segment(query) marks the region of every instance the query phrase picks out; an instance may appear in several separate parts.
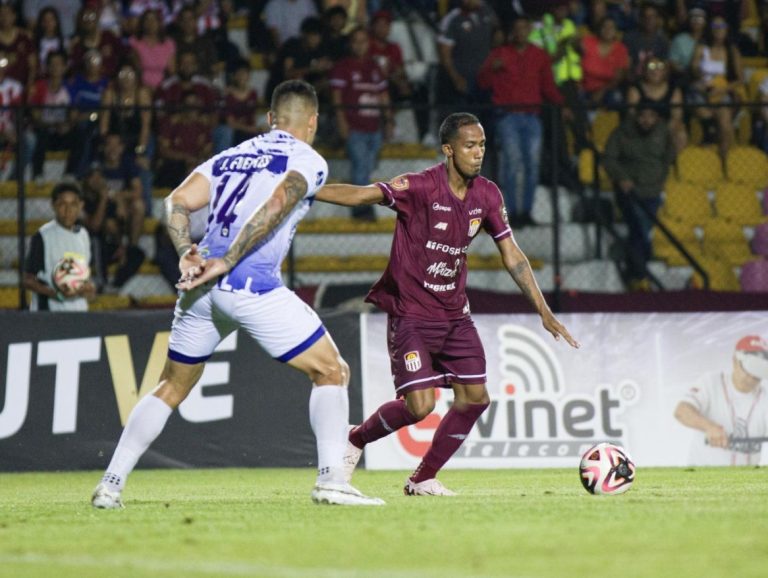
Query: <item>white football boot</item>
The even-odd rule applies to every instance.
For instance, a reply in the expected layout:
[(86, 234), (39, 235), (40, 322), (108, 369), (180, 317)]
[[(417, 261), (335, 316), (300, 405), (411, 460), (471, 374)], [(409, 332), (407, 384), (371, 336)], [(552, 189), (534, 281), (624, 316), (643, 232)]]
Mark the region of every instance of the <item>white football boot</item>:
[[(347, 483), (351, 482), (354, 471), (362, 455), (363, 451), (362, 449), (356, 447), (355, 445), (348, 441), (346, 449), (343, 458), (344, 479)], [(350, 426), (349, 431), (351, 432), (356, 426)]]
[(456, 493), (448, 489), (438, 480), (434, 478), (415, 483), (409, 478), (406, 483), (403, 490), (406, 496), (456, 496)]
[(364, 495), (348, 483), (328, 482), (318, 482), (315, 486), (311, 493), (312, 501), (318, 504), (343, 505), (354, 506), (379, 506), (386, 504), (381, 498), (369, 497)]
[(124, 508), (121, 498), (121, 493), (118, 491), (111, 491), (104, 483), (98, 484), (93, 493), (91, 501), (93, 507), (100, 509), (120, 509)]

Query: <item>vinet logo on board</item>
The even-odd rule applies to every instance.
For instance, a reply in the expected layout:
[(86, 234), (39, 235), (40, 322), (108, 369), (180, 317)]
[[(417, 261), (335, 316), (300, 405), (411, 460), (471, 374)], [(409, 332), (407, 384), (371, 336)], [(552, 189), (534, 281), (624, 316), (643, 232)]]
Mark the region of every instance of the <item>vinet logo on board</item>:
[[(486, 348), (496, 347), (499, 354), (499, 367), (487, 368), (490, 376), (498, 375), (498, 380), (487, 382), (492, 403), (475, 425), (470, 435), (454, 457), (467, 459), (577, 458), (592, 445), (603, 440), (626, 445), (626, 428), (621, 420), (625, 410), (639, 399), (640, 387), (629, 379), (616, 384), (596, 384), (590, 393), (569, 393), (561, 365), (548, 343), (537, 333), (519, 325), (506, 324), (498, 327), (496, 344), (487, 343)], [(429, 447), (434, 431), (448, 408), (449, 402), (439, 389), (436, 411), (418, 424), (398, 431), (398, 441), (407, 454), (414, 457), (421, 457)]]

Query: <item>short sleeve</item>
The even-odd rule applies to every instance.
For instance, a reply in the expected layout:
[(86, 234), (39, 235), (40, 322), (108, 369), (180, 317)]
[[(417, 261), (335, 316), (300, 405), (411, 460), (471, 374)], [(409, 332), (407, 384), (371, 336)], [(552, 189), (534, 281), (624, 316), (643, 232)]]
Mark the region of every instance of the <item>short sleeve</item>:
[(197, 167), (192, 171), (198, 173), (207, 178), (209, 182), (213, 182), (213, 171), (214, 161), (218, 157), (214, 156)]
[(41, 234), (37, 232), (30, 238), (30, 247), (24, 262), (24, 272), (35, 275), (40, 271), (44, 269), (44, 242)]
[(687, 402), (695, 407), (701, 414), (707, 414), (709, 411), (711, 403), (711, 395), (710, 388), (707, 387), (705, 378), (703, 378), (698, 381), (702, 385), (696, 385), (690, 388), (683, 397), (681, 401)]
[(309, 197), (314, 196), (316, 190), (324, 184), (327, 178), (328, 171), (326, 161), (315, 151), (308, 147), (303, 147), (290, 153), (287, 166), (287, 171), (294, 171), (302, 175), (307, 183), (307, 192), (305, 197)]
[(486, 218), (483, 223), (483, 227), (490, 236), (497, 242), (511, 236), (512, 232), (508, 222), (508, 218), (501, 193), (497, 186), (490, 182), (488, 192), (489, 204)]
[(379, 182), (375, 183), (383, 193), (384, 199), (380, 204), (389, 208), (397, 212), (406, 214), (414, 211), (415, 207), (419, 200), (423, 195), (427, 179), (424, 175), (413, 173), (409, 173), (398, 176), (387, 182)]

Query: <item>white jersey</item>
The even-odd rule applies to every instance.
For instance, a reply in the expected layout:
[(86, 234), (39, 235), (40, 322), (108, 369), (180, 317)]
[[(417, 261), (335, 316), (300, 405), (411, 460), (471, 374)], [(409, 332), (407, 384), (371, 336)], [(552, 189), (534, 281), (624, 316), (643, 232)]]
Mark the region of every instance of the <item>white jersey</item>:
[[(763, 385), (758, 385), (751, 393), (744, 393), (735, 389), (730, 375), (725, 373), (713, 373), (701, 377), (695, 386), (690, 389), (682, 400), (692, 405), (705, 417), (723, 427), (727, 435), (737, 438), (768, 436), (768, 396)], [(752, 442), (735, 443), (730, 449), (715, 448), (705, 444), (706, 437), (703, 432), (698, 432), (692, 445), (690, 458), (692, 465), (750, 465), (760, 463), (761, 444)]]
[(316, 192), (326, 181), (328, 170), (327, 162), (308, 144), (283, 131), (273, 130), (218, 154), (194, 170), (209, 179), (211, 194), (206, 232), (199, 245), (202, 253), (207, 257), (223, 257), (241, 229), (264, 204), (289, 171), (299, 172), (307, 182), (307, 193), (280, 225), (239, 261), (219, 283), (220, 289), (258, 293), (271, 290), (282, 285), (281, 264), (288, 252), (298, 223), (309, 210)]

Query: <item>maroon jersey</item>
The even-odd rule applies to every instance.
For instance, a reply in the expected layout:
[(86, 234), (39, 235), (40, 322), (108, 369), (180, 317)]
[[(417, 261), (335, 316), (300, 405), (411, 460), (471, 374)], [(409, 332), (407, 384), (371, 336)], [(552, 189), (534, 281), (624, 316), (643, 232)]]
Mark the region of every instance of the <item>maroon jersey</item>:
[(350, 129), (363, 132), (377, 132), (380, 127), (381, 110), (377, 108), (355, 108), (359, 107), (378, 107), (382, 105), (381, 96), (388, 91), (388, 83), (384, 74), (374, 60), (370, 57), (363, 59), (348, 57), (337, 63), (330, 74), (330, 85), (332, 89), (339, 90), (341, 94), (341, 105), (347, 107), (344, 112)]
[(439, 164), (424, 171), (400, 176), (388, 183), (377, 183), (386, 199), (381, 203), (397, 211), (397, 219), (388, 266), (380, 280), (373, 286), (366, 299), (391, 315), (434, 320), (456, 319), (468, 315), (469, 309), (466, 293), (466, 252), (472, 240), (482, 227), (497, 242), (511, 235), (499, 189), (493, 182), (479, 176), (471, 180), (464, 200), (460, 200), (450, 189), (445, 164)]

